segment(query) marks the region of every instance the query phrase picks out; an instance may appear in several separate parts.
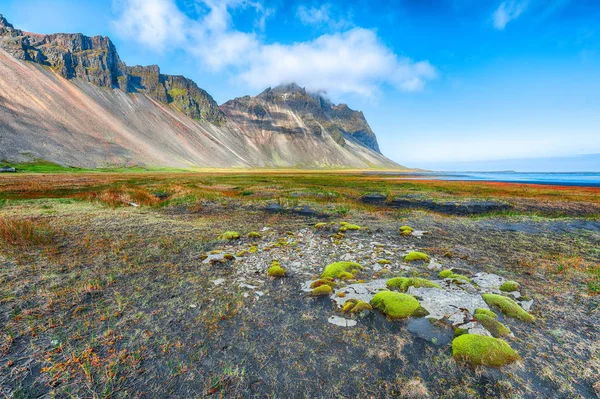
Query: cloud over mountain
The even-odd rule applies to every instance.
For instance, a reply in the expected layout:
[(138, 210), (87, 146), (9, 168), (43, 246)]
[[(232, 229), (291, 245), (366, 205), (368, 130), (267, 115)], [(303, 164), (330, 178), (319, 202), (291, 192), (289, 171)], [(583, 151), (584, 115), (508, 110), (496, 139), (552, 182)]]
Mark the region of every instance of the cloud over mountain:
[[(378, 37), (375, 31), (359, 27), (345, 28), (340, 24), (338, 31), (319, 36), (312, 40), (285, 44), (277, 42), (266, 43), (260, 33), (268, 17), (272, 16), (273, 10), (265, 7), (262, 3), (243, 0), (209, 0), (195, 1), (195, 13), (184, 12), (173, 0), (117, 0), (118, 17), (113, 23), (113, 27), (122, 38), (136, 41), (159, 52), (182, 50), (192, 55), (208, 70), (230, 72), (234, 80), (256, 89), (276, 85), (282, 82), (300, 82), (311, 90), (342, 94), (349, 93), (372, 96), (385, 84), (402, 91), (418, 91), (423, 89), (428, 82), (437, 76), (436, 69), (427, 61), (414, 61), (409, 58), (399, 56)], [(254, 11), (256, 20), (254, 26), (259, 27), (259, 31), (242, 31), (233, 24), (232, 11)], [(317, 9), (301, 8), (298, 15), (302, 22), (331, 19), (330, 8)]]

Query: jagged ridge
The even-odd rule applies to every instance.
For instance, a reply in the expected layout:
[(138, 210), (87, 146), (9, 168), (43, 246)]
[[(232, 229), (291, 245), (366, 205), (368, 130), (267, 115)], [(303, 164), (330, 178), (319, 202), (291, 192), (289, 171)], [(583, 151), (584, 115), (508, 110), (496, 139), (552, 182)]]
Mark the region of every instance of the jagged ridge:
[[(231, 100), (221, 106), (227, 115), (234, 120), (244, 123), (244, 112), (252, 117), (251, 124), (271, 130), (277, 124), (280, 132), (289, 134), (301, 132), (300, 127), (288, 128), (277, 113), (278, 107), (286, 107), (298, 114), (312, 134), (320, 136), (325, 133), (330, 135), (337, 144), (344, 146), (347, 139), (354, 140), (380, 154), (380, 151), (376, 136), (367, 122), (362, 112), (352, 110), (345, 104), (336, 105), (320, 94), (308, 92), (303, 88), (294, 83), (267, 89), (255, 97), (245, 96)], [(274, 105), (276, 110), (270, 113), (266, 109)]]
[(173, 76), (161, 74), (158, 66), (138, 66), (130, 67), (121, 61), (114, 45), (108, 37), (99, 36), (89, 37), (82, 34), (67, 34), (63, 33), (47, 35), (31, 34), (15, 28), (0, 14), (0, 47), (16, 58), (25, 61), (33, 62), (50, 67), (68, 79), (77, 78), (101, 87), (117, 88), (126, 93), (143, 92), (156, 100), (166, 104), (172, 104), (185, 114), (194, 119), (200, 119), (219, 124), (224, 122), (225, 117), (212, 97), (206, 92), (198, 87), (193, 81), (182, 76)]
[(319, 94), (309, 93), (295, 84), (268, 89), (256, 97), (244, 97), (228, 102), (219, 108), (212, 98), (192, 81), (182, 76), (162, 75), (158, 66), (130, 67), (123, 63), (110, 39), (100, 36), (88, 37), (81, 34), (38, 35), (16, 29), (0, 15), (0, 161), (16, 162), (42, 159), (69, 166), (100, 167), (136, 165), (187, 167), (261, 167), (344, 168), (400, 167), (380, 153), (376, 138), (361, 112), (353, 111), (345, 105), (335, 105)]

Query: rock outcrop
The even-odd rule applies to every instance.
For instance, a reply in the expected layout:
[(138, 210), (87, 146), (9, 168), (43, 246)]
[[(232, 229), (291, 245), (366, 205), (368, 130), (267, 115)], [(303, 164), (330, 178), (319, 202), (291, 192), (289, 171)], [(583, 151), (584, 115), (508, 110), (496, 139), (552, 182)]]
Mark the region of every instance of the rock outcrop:
[(130, 67), (121, 61), (114, 45), (108, 37), (98, 36), (90, 37), (80, 34), (60, 34), (43, 35), (28, 33), (14, 27), (0, 14), (0, 47), (19, 60), (37, 63), (51, 68), (67, 79), (79, 79), (101, 87), (117, 88), (126, 93), (142, 92), (154, 99), (166, 104), (172, 104), (182, 112), (193, 119), (200, 119), (219, 124), (224, 121), (224, 116), (214, 99), (192, 81), (182, 76), (173, 76), (161, 74), (158, 66), (138, 66)]
[(317, 137), (328, 135), (337, 143), (342, 146), (346, 146), (346, 140), (354, 141), (380, 154), (379, 146), (375, 135), (366, 120), (362, 112), (352, 110), (345, 104), (334, 105), (327, 98), (317, 93), (310, 93), (293, 83), (267, 89), (255, 97), (248, 96), (237, 98), (226, 103), (221, 106), (228, 117), (247, 128), (268, 131), (274, 131), (284, 134), (310, 134)]

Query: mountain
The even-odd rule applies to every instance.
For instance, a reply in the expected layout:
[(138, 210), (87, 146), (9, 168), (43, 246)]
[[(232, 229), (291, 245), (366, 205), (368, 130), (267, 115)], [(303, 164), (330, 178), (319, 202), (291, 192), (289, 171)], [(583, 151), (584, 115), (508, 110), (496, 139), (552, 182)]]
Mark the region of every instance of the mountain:
[[(329, 135), (341, 146), (347, 145), (347, 140), (356, 142), (380, 154), (376, 137), (361, 112), (352, 110), (345, 104), (335, 105), (325, 98), (317, 94), (309, 93), (304, 89), (293, 83), (279, 86), (273, 89), (269, 88), (255, 97), (246, 96), (232, 100), (220, 106), (231, 119), (243, 125), (248, 129), (264, 131), (277, 131), (289, 134), (307, 133), (317, 136)], [(299, 124), (296, 117), (300, 118), (304, 125)]]
[(128, 66), (122, 61), (109, 38), (100, 36), (88, 37), (81, 34), (33, 34), (15, 28), (0, 15), (0, 160), (15, 162), (43, 159), (65, 165), (87, 167), (129, 166), (212, 167), (341, 167), (364, 168), (377, 167), (396, 168), (400, 167), (380, 154), (376, 138), (361, 112), (351, 110), (345, 105), (334, 105), (320, 95), (307, 92), (296, 85), (287, 85), (267, 90), (255, 97), (241, 97), (219, 106), (209, 94), (186, 77), (161, 74), (158, 66)]

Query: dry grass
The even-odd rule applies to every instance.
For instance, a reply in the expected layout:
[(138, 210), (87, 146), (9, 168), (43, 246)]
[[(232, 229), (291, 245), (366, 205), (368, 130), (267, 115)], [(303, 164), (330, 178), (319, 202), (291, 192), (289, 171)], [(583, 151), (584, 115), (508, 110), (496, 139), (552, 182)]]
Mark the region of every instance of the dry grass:
[(52, 243), (55, 233), (51, 228), (47, 222), (30, 219), (20, 219), (5, 217), (0, 217), (0, 240), (9, 245), (21, 249), (27, 249), (35, 246), (48, 245)]

